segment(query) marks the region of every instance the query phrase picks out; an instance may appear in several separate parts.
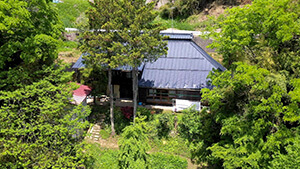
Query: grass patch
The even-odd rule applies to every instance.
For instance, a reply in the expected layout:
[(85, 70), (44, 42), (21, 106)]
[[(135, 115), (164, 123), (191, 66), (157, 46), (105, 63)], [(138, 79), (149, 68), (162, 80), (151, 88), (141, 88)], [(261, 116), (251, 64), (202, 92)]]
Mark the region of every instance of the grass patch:
[(105, 129), (101, 129), (99, 133), (102, 139), (108, 139), (110, 137), (111, 129), (108, 125)]
[(160, 23), (165, 27), (168, 28), (174, 28), (182, 30), (193, 30), (195, 29), (195, 25), (191, 24), (187, 22), (185, 21), (187, 20), (181, 19), (173, 19), (173, 22), (172, 19), (164, 19), (159, 16), (155, 19), (155, 21), (153, 22)]
[(151, 152), (158, 152), (170, 154), (184, 156), (182, 157), (190, 158), (190, 154), (188, 146), (185, 143), (184, 139), (179, 137), (180, 136), (174, 136), (176, 137), (172, 137), (160, 139), (154, 139), (150, 141), (150, 144), (152, 148)]
[[(99, 144), (94, 143), (90, 143), (89, 146), (90, 146), (87, 152), (91, 155), (91, 159), (88, 163), (87, 168), (98, 169), (98, 168), (105, 169), (117, 169), (119, 168), (118, 163), (118, 150), (110, 149), (105, 149), (101, 148)], [(152, 168), (155, 169), (175, 169), (179, 168), (182, 169), (187, 168), (187, 160), (178, 156), (171, 155), (169, 154), (159, 153), (155, 152), (157, 153), (151, 153), (148, 159)]]
[(63, 2), (61, 3), (57, 3), (53, 4), (58, 8), (58, 14), (59, 18), (62, 22), (65, 28), (66, 27), (75, 28), (77, 27), (76, 22), (77, 18), (78, 18), (82, 15), (83, 15), (90, 5), (89, 6), (88, 0), (63, 0)]
[(78, 42), (72, 41), (64, 41), (60, 40), (58, 46), (58, 55), (59, 59), (63, 60), (66, 63), (75, 63), (80, 56), (81, 55), (81, 51), (78, 48)]
[(194, 29), (199, 30), (204, 30), (205, 28), (213, 25), (216, 24), (215, 21), (210, 18), (208, 17), (210, 16), (205, 16), (203, 15), (205, 14), (201, 13), (197, 15), (191, 15), (191, 16), (187, 18), (185, 22), (186, 22), (194, 26)]
[(72, 50), (77, 49), (78, 46), (78, 42), (72, 41), (63, 41), (61, 40), (58, 45), (58, 52), (63, 52), (74, 51)]
[(151, 166), (152, 169), (182, 169), (187, 168), (188, 165), (187, 160), (177, 156), (161, 153), (152, 153), (151, 156), (150, 160)]
[(117, 158), (118, 160), (118, 150), (109, 149), (105, 149), (101, 148), (99, 144), (94, 143), (90, 143), (89, 146), (88, 152), (91, 156), (92, 157), (87, 166), (87, 168), (97, 169), (101, 168), (102, 169), (115, 169), (119, 168)]

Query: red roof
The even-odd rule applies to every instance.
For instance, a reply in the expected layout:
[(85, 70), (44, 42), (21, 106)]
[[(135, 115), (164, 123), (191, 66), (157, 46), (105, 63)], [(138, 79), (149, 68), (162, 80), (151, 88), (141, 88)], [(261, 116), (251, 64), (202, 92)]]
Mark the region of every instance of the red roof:
[(92, 89), (89, 87), (85, 85), (80, 85), (79, 83), (80, 87), (79, 88), (73, 91), (73, 95), (78, 96), (87, 96), (91, 93)]

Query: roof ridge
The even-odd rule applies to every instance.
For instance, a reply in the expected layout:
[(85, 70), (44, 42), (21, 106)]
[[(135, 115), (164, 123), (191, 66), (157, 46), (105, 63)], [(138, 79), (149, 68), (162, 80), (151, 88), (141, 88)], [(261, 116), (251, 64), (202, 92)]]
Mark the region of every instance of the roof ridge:
[(166, 70), (175, 71), (173, 70), (178, 71), (212, 71), (210, 70), (196, 69), (170, 69), (156, 68), (146, 68), (144, 69), (151, 70)]

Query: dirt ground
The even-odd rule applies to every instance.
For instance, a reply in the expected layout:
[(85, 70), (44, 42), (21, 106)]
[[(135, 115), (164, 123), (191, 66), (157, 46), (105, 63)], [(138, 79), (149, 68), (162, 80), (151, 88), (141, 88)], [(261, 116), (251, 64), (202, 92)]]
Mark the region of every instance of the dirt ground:
[(80, 56), (80, 52), (79, 52), (75, 49), (71, 50), (73, 51), (60, 52), (58, 55), (58, 59), (60, 59), (64, 61), (66, 63), (75, 63), (78, 59)]

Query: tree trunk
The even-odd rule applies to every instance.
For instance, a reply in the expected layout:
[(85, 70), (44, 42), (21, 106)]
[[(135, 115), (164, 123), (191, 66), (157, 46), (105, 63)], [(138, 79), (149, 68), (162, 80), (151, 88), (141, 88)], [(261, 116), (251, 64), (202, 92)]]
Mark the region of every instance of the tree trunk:
[(111, 85), (112, 81), (112, 71), (110, 67), (108, 70), (108, 84), (110, 96), (110, 115), (111, 123), (111, 127), (112, 133), (111, 131), (111, 136), (114, 136), (115, 135), (114, 120), (114, 111), (113, 113), (114, 105), (113, 94), (112, 83)]
[(138, 87), (138, 72), (137, 67), (135, 67), (132, 69), (132, 73), (133, 87), (133, 105), (134, 103), (133, 112), (133, 121), (135, 124), (136, 113), (137, 107), (137, 103)]

